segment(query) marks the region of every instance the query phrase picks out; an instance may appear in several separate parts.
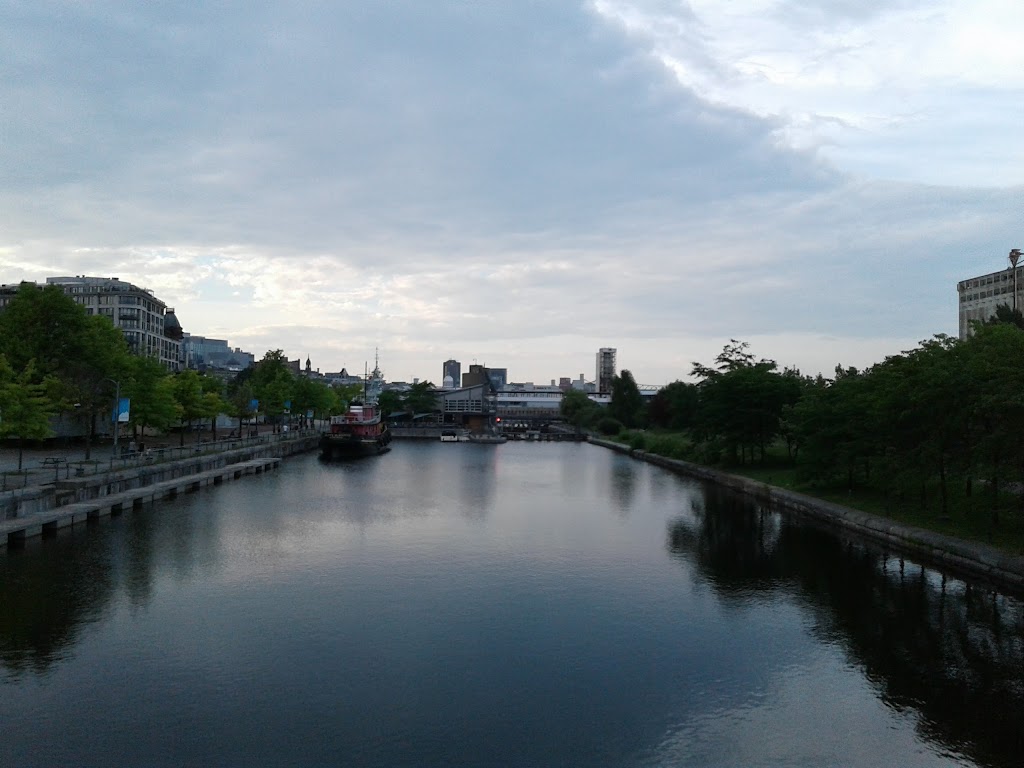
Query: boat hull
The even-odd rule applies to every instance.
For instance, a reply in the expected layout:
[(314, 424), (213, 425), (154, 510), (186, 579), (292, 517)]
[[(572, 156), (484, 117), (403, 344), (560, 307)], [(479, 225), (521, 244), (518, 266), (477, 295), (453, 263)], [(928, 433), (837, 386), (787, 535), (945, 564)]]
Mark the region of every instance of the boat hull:
[(330, 460), (342, 460), (368, 457), (382, 454), (390, 450), (391, 434), (386, 431), (382, 434), (371, 438), (346, 435), (337, 435), (327, 434), (322, 436), (320, 442), (321, 457)]

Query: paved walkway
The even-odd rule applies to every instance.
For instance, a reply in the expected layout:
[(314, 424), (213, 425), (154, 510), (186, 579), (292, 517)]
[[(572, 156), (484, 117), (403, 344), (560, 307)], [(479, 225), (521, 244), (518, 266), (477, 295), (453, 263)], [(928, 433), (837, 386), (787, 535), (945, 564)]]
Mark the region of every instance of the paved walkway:
[[(22, 470), (18, 472), (19, 454), (17, 446), (9, 442), (0, 444), (0, 492), (15, 489), (52, 483), (57, 479), (66, 479), (77, 474), (91, 474), (124, 466), (142, 460), (139, 454), (129, 454), (128, 458), (115, 458), (110, 442), (92, 446), (88, 461), (84, 445), (73, 444), (26, 448), (22, 456)], [(185, 452), (211, 448), (210, 442), (196, 442), (196, 434), (186, 434), (184, 449), (179, 448), (181, 441), (179, 435), (146, 436), (144, 443), (150, 460), (158, 460), (162, 458), (178, 458)], [(219, 429), (218, 434), (219, 442), (225, 442), (231, 433), (230, 429)], [(272, 434), (272, 427), (260, 425), (259, 436), (265, 438)], [(119, 442), (119, 452), (126, 452), (134, 443), (130, 440)]]

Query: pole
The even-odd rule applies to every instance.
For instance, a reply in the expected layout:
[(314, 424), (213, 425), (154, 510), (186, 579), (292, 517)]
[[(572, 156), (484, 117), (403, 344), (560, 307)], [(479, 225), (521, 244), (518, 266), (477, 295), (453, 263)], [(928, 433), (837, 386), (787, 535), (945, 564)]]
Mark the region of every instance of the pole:
[(1021, 250), (1014, 248), (1009, 253), (1009, 259), (1013, 272), (1013, 308), (1015, 315), (1018, 308), (1017, 287), (1018, 289), (1017, 266), (1018, 262), (1022, 254)]
[(117, 457), (118, 441), (120, 418), (120, 395), (119, 382), (114, 380), (115, 386), (114, 422), (113, 443), (113, 455), (115, 459)]

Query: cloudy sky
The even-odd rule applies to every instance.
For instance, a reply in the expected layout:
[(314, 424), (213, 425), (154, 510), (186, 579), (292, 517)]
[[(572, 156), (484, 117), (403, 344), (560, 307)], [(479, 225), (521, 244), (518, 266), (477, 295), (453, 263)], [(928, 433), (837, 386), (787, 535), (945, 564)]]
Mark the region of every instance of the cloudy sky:
[(593, 378), (596, 348), (610, 345), (642, 384), (686, 378), (693, 360), (710, 361), (729, 338), (747, 340), (755, 354), (812, 373), (879, 361), (936, 333), (957, 333), (957, 280), (1003, 268), (1010, 248), (1024, 245), (1024, 5), (1017, 0), (744, 0), (362, 0), (358, 2), (61, 2), (0, 0), (0, 284), (64, 275), (116, 276), (148, 288), (175, 309), (186, 332), (222, 338), (257, 354), (278, 348), (323, 370), (361, 370), (377, 348), (388, 380), (439, 379), (446, 358), (508, 367), (511, 380), (544, 382), (562, 376)]

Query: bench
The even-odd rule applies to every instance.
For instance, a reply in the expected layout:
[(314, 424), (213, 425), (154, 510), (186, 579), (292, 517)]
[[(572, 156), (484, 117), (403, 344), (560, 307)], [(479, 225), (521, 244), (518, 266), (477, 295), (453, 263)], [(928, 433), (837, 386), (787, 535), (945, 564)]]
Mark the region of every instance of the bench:
[(66, 464), (67, 460), (62, 457), (46, 457), (40, 461), (42, 466), (45, 469), (52, 466), (54, 468), (55, 476), (55, 481), (59, 479), (59, 471), (61, 464)]

